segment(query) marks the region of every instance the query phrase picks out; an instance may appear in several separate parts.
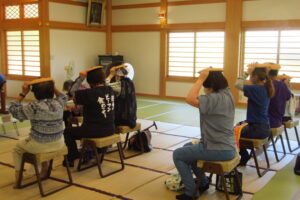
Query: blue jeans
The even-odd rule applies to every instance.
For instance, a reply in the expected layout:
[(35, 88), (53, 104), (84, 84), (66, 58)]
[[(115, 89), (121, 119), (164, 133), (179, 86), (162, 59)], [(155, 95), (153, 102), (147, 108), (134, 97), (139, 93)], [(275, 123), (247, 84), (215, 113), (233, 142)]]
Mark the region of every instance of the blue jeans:
[[(203, 143), (194, 144), (188, 143), (182, 147), (175, 150), (173, 154), (173, 160), (176, 167), (182, 179), (183, 183), (185, 187), (185, 195), (192, 196), (194, 188), (196, 186), (191, 170), (197, 175), (200, 173), (201, 169), (197, 167), (197, 160), (216, 161), (224, 161), (233, 159), (236, 152), (235, 150), (209, 150), (205, 149)], [(208, 179), (204, 175), (200, 177), (201, 181), (201, 186), (208, 184)], [(196, 195), (199, 196), (198, 190)]]

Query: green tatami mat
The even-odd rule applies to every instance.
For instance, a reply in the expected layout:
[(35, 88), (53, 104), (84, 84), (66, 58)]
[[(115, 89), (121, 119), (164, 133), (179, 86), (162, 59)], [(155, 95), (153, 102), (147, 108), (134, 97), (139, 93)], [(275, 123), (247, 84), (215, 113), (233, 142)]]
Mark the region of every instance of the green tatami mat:
[(142, 101), (137, 101), (137, 105), (138, 109), (143, 109), (141, 108), (148, 106), (154, 105), (158, 104), (154, 102)]
[(144, 109), (139, 109), (137, 113), (137, 117), (140, 119), (149, 119), (147, 118), (151, 117), (164, 114), (164, 113), (173, 112), (174, 110), (181, 109), (185, 108), (185, 106), (172, 104), (160, 104), (149, 107), (143, 108)]
[[(299, 200), (300, 198), (299, 192), (300, 190), (300, 176), (295, 175), (293, 171), (293, 170), (295, 163), (295, 158), (293, 161), (289, 163), (286, 167), (276, 173), (276, 174), (273, 178), (263, 189), (256, 193), (255, 194), (253, 200)], [(296, 195), (298, 194), (299, 196)]]
[(176, 110), (171, 111), (173, 112), (165, 113), (160, 114), (162, 115), (156, 116), (148, 117), (148, 119), (158, 121), (171, 123), (182, 124), (189, 123), (187, 122), (192, 122), (198, 119), (199, 121), (199, 113), (198, 109), (192, 107), (187, 105), (188, 106), (182, 107), (183, 108)]

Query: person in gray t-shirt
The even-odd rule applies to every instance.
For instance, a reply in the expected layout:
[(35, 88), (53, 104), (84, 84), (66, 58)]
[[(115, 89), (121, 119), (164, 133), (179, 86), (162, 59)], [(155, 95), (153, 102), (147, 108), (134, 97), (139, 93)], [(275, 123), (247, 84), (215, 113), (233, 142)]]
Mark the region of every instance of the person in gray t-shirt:
[[(185, 193), (176, 196), (176, 199), (183, 200), (187, 200), (192, 199), (193, 190), (196, 187), (191, 170), (192, 169), (194, 173), (198, 175), (201, 169), (196, 167), (197, 160), (218, 161), (224, 161), (233, 159), (233, 158), (236, 153), (236, 144), (233, 129), (234, 115), (235, 111), (233, 98), (229, 89), (227, 80), (223, 75), (220, 69), (209, 68), (201, 72), (200, 76), (195, 84), (189, 92), (186, 99), (187, 103), (200, 109), (200, 121), (201, 135), (202, 137), (199, 143), (188, 143), (174, 151), (173, 156), (174, 163), (182, 179), (185, 189)], [(209, 182), (207, 177), (203, 175), (201, 178), (201, 186), (196, 195), (198, 196), (209, 188)], [(198, 95), (203, 84), (204, 87), (205, 95)]]

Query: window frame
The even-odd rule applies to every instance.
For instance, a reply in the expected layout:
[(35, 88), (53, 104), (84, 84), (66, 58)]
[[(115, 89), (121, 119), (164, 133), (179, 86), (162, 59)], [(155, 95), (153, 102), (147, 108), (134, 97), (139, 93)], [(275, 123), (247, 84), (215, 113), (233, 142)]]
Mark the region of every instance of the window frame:
[[(43, 40), (45, 36), (45, 31), (41, 23), (42, 17), (42, 0), (3, 0), (0, 4), (1, 13), (0, 18), (0, 24), (4, 28), (0, 28), (1, 52), (1, 62), (3, 66), (2, 71), (5, 77), (9, 80), (16, 80), (25, 81), (32, 80), (37, 78), (49, 76), (48, 74), (44, 74), (49, 70), (45, 69), (45, 56), (42, 48), (44, 44)], [(40, 76), (16, 75), (8, 74), (8, 60), (7, 43), (6, 32), (13, 31), (29, 31), (34, 30), (39, 31), (40, 63)], [(5, 7), (12, 5), (20, 5), (20, 19), (5, 19)], [(24, 18), (24, 4), (38, 4), (38, 9), (39, 13), (37, 18)], [(21, 68), (24, 68), (23, 64)], [(46, 66), (47, 68), (51, 66)]]
[[(245, 45), (246, 35), (246, 31), (279, 31), (279, 33), (278, 37), (280, 37), (280, 33), (281, 31), (298, 30), (300, 31), (300, 27), (277, 27), (267, 28), (262, 27), (258, 28), (245, 28), (242, 30), (241, 39), (241, 43), (240, 47), (241, 47), (240, 53), (240, 57), (238, 71), (238, 75), (240, 76), (243, 74), (244, 70), (244, 63), (245, 57), (244, 59), (245, 51)], [(300, 83), (291, 82), (291, 88), (294, 90), (300, 90)], [(278, 42), (277, 55), (276, 62), (277, 64), (279, 60), (280, 50), (280, 40), (279, 38)]]
[[(223, 64), (224, 66), (225, 52), (225, 41), (226, 35), (225, 29), (183, 29), (185, 30), (180, 29), (176, 30), (177, 29), (173, 29), (168, 31), (167, 30), (166, 36), (167, 34), (166, 45), (166, 76), (165, 80), (167, 81), (182, 82), (194, 82), (199, 78), (197, 77), (178, 76), (170, 76), (169, 73), (169, 53), (170, 55), (169, 48), (169, 34), (172, 33), (182, 33), (191, 32), (195, 33), (200, 32), (224, 32), (224, 49)], [(194, 68), (195, 70), (195, 65)], [(193, 53), (195, 53), (194, 51)]]
[[(17, 80), (32, 80), (37, 78), (42, 77), (42, 65), (41, 46), (41, 30), (32, 28), (33, 29), (23, 29), (15, 30), (17, 29), (9, 30), (5, 30), (4, 33), (4, 38), (5, 48), (4, 46), (5, 52), (4, 51), (5, 60), (5, 75), (8, 79)], [(12, 31), (39, 31), (39, 43), (40, 51), (39, 49), (40, 57), (40, 76), (32, 76), (24, 75), (25, 69), (24, 69), (25, 67), (23, 58), (22, 58), (22, 69), (23, 75), (19, 75), (11, 74), (8, 73), (8, 57), (7, 40), (7, 35), (6, 33)], [(22, 49), (22, 57), (23, 57), (25, 56), (23, 54), (24, 52)], [(20, 35), (23, 36), (23, 35), (24, 34)], [(23, 46), (23, 44), (20, 45)]]

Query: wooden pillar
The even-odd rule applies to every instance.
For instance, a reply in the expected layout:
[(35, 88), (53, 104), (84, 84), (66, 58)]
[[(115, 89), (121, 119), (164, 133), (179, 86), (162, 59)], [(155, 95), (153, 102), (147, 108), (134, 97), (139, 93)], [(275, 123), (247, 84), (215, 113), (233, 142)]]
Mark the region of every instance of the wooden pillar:
[(5, 50), (6, 52), (5, 43), (5, 31), (0, 29), (0, 56), (1, 72), (2, 74), (7, 75), (6, 73), (7, 73), (6, 57), (5, 54), (6, 56)]
[(160, 24), (161, 22), (160, 39), (160, 83), (159, 96), (161, 97), (165, 97), (166, 95), (166, 88), (167, 64), (166, 60), (168, 59), (166, 58), (167, 52), (167, 32), (165, 28), (165, 27), (167, 24), (167, 16), (168, 4), (167, 0), (161, 0), (161, 7), (160, 11), (165, 13), (166, 14), (165, 19), (161, 19)]
[(112, 0), (107, 0), (106, 3), (106, 54), (112, 54)]
[(240, 55), (239, 51), (240, 47), (241, 36), (242, 6), (242, 0), (227, 0), (226, 18), (225, 33), (225, 42), (224, 65), (224, 73), (227, 79), (236, 103), (238, 103), (238, 91), (234, 86), (237, 76), (238, 78), (239, 55)]
[(49, 20), (49, 0), (40, 0), (39, 3), (39, 7), (40, 7), (39, 11), (40, 15), (39, 20), (40, 18), (39, 26), (40, 24), (40, 44), (41, 60), (40, 65), (41, 63), (41, 76), (44, 77), (50, 77), (51, 75), (50, 62), (50, 39)]

